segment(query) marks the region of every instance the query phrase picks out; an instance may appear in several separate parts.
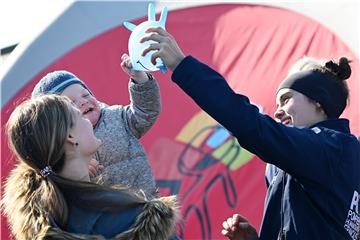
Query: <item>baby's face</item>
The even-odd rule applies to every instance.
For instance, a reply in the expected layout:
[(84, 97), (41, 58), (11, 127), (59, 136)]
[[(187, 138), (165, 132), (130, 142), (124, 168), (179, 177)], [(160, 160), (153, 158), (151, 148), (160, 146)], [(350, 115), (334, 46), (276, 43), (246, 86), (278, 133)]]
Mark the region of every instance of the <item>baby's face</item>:
[(94, 96), (89, 93), (89, 91), (80, 84), (73, 84), (64, 89), (61, 95), (63, 95), (69, 97), (73, 103), (77, 106), (80, 111), (85, 118), (89, 119), (93, 126), (98, 122), (100, 115), (101, 110), (99, 104), (97, 100)]

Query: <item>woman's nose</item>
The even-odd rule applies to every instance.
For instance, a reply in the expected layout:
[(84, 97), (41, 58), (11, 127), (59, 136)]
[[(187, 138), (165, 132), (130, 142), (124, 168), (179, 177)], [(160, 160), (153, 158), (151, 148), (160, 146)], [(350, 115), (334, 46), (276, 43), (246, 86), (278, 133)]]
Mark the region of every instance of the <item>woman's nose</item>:
[(280, 108), (278, 108), (274, 113), (274, 118), (278, 120), (279, 120), (283, 117), (285, 113), (284, 110), (283, 110)]

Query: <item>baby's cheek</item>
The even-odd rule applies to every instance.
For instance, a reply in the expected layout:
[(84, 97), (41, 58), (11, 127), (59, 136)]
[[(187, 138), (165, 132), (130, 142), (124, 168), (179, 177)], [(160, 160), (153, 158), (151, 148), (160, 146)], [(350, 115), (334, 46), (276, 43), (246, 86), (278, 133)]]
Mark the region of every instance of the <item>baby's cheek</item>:
[(97, 124), (96, 123), (98, 122), (100, 116), (100, 112), (98, 111), (94, 112), (89, 117), (89, 119), (90, 121), (93, 126)]

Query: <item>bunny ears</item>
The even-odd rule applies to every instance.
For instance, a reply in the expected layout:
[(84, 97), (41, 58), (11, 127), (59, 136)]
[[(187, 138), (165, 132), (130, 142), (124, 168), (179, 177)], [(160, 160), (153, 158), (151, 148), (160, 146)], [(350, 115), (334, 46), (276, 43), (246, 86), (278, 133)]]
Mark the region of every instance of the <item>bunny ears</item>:
[[(156, 22), (156, 20), (155, 16), (156, 16), (155, 12), (155, 8), (153, 3), (149, 3), (148, 8), (148, 22)], [(165, 24), (167, 16), (167, 7), (164, 7), (162, 10), (160, 18), (158, 22), (158, 25), (164, 28), (165, 28)], [(137, 26), (129, 22), (124, 22), (123, 24), (128, 30), (133, 31)]]
[(160, 58), (156, 58), (156, 65), (151, 64), (151, 57), (155, 50), (149, 52), (143, 57), (142, 54), (143, 50), (150, 46), (151, 43), (156, 43), (153, 41), (147, 41), (143, 43), (140, 43), (140, 39), (146, 34), (145, 32), (148, 28), (153, 27), (160, 27), (165, 29), (165, 24), (167, 16), (167, 9), (165, 6), (162, 10), (161, 15), (159, 21), (156, 21), (155, 14), (155, 7), (151, 2), (148, 6), (148, 21), (143, 22), (137, 26), (129, 22), (124, 22), (123, 25), (132, 32), (130, 36), (128, 46), (129, 54), (133, 69), (139, 71), (154, 71), (161, 70), (164, 74), (167, 70), (166, 67), (163, 63)]

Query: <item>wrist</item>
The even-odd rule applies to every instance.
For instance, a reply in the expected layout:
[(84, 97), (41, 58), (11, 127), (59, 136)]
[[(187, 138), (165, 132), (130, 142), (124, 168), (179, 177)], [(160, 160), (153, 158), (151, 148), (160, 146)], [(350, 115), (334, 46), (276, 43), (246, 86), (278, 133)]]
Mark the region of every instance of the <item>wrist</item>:
[(135, 78), (131, 77), (132, 81), (133, 81), (138, 84), (144, 83), (150, 80), (154, 80), (154, 76), (153, 78), (152, 74), (146, 72), (146, 74), (144, 71), (144, 76), (140, 78)]
[(169, 65), (170, 70), (173, 71), (174, 71), (179, 64), (180, 64), (185, 57), (184, 55), (179, 55), (176, 59), (170, 67)]

